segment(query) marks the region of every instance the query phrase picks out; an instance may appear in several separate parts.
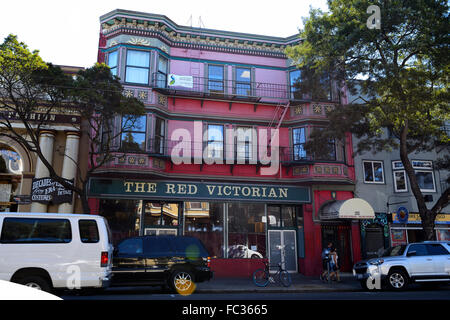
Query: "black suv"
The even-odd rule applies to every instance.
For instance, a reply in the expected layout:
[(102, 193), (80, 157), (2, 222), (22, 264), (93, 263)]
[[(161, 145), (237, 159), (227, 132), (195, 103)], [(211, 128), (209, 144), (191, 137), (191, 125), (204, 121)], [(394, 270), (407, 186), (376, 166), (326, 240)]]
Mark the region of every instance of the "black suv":
[(213, 274), (210, 268), (210, 260), (209, 255), (201, 241), (193, 237), (177, 236), (141, 236), (125, 239), (118, 244), (114, 250), (112, 286), (140, 286), (157, 285), (168, 286), (181, 294), (191, 294), (195, 289), (195, 282), (200, 282), (212, 279)]

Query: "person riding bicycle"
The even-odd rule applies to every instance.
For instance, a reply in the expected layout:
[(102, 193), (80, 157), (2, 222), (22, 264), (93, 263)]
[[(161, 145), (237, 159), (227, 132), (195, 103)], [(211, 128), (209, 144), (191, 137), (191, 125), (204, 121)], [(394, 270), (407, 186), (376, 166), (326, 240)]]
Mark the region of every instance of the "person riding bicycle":
[(333, 246), (332, 242), (329, 242), (326, 248), (323, 249), (322, 254), (322, 273), (320, 276), (321, 281), (328, 280), (328, 278), (330, 270), (330, 266), (331, 254), (333, 247)]

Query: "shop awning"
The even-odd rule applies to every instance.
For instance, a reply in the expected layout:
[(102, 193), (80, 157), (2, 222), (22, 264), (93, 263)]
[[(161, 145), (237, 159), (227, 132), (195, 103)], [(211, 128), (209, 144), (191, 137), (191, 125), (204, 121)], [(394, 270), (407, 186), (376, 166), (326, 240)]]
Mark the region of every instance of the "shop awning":
[(366, 201), (362, 199), (358, 198), (353, 198), (346, 200), (339, 200), (327, 203), (321, 209), (320, 215), (321, 219), (325, 220), (334, 219), (374, 219), (375, 215), (374, 211), (371, 205)]

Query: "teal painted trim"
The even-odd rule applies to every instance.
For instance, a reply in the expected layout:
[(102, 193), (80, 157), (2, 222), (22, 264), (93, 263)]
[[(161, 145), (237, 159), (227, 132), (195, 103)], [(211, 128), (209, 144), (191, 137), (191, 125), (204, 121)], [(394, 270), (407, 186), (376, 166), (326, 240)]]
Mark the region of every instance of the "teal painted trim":
[(111, 51), (115, 50), (120, 47), (124, 47), (132, 49), (138, 49), (155, 50), (167, 58), (173, 60), (182, 61), (186, 61), (202, 63), (215, 64), (229, 65), (243, 67), (252, 68), (252, 67), (256, 68), (272, 70), (284, 71), (288, 71), (290, 67), (277, 67), (261, 65), (251, 64), (242, 64), (225, 61), (209, 60), (193, 58), (189, 58), (175, 57), (169, 55), (158, 48), (154, 47), (143, 46), (139, 46), (126, 44), (118, 44), (114, 46), (107, 49), (102, 49), (102, 52), (107, 53)]

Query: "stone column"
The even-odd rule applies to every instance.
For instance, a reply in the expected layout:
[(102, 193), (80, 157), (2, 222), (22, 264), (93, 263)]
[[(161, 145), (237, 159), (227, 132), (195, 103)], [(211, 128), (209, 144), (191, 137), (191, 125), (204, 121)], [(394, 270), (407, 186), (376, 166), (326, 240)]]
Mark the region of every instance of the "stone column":
[[(53, 160), (53, 149), (55, 134), (53, 131), (49, 131), (45, 130), (46, 131), (41, 131), (39, 139), (39, 143), (41, 150), (42, 154), (43, 154), (45, 158), (51, 165)], [(45, 165), (42, 162), (39, 157), (37, 159), (35, 173), (35, 178), (40, 178), (49, 177), (49, 171)], [(47, 212), (48, 205), (36, 202), (32, 202), (31, 207), (31, 212)]]
[[(62, 173), (62, 177), (69, 180), (73, 179), (74, 183), (76, 182), (77, 167), (78, 159), (79, 144), (80, 136), (78, 132), (67, 132), (66, 135), (65, 153), (63, 163)], [(59, 213), (73, 213), (73, 197), (72, 199), (72, 203), (63, 203), (59, 205), (58, 210)]]

